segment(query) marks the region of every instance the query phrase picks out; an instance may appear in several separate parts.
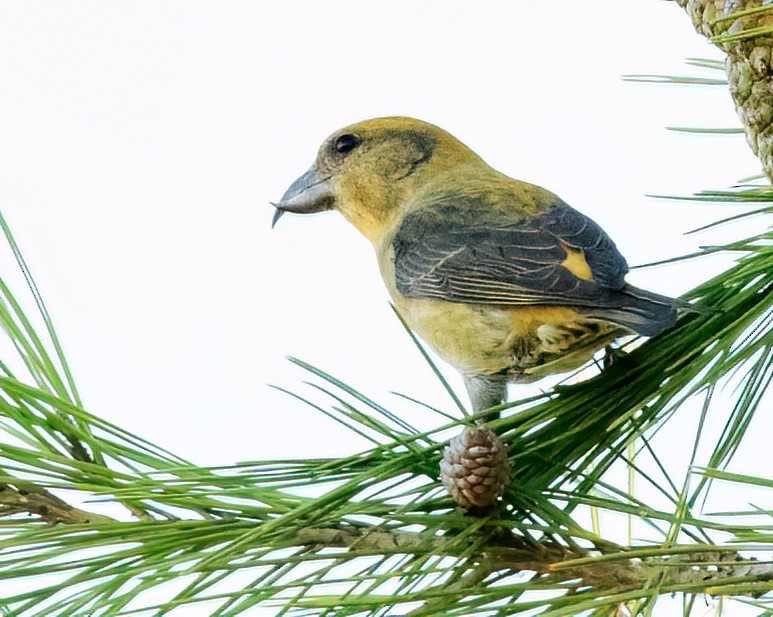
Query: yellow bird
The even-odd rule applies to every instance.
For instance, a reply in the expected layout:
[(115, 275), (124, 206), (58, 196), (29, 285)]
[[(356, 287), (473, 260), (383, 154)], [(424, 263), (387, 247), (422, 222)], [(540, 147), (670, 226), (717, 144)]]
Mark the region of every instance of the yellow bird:
[(323, 142), (314, 165), (293, 183), (275, 207), (274, 225), (285, 211), (304, 214), (336, 209), (370, 240), (376, 252), (382, 277), (400, 315), (437, 353), (461, 372), (476, 412), (504, 402), (507, 382), (526, 383), (580, 366), (611, 341), (631, 332), (652, 337), (673, 325), (678, 301), (628, 285), (624, 279), (628, 269), (625, 259), (601, 227), (545, 189), (509, 177), (491, 168), (474, 152), (444, 130), (423, 121), (404, 117), (371, 119), (339, 130)]

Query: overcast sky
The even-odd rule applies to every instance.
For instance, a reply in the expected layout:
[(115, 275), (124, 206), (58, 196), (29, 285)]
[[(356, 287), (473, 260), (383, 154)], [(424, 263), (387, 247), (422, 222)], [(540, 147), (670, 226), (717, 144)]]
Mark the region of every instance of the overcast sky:
[[(88, 410), (200, 464), (229, 464), (239, 460), (351, 454), (367, 445), (310, 408), (266, 386), (273, 383), (302, 392), (305, 374), (284, 360), (288, 354), (308, 360), (398, 410), (413, 414), (415, 408), (388, 395), (393, 389), (451, 410), (447, 397), (390, 311), (370, 245), (337, 214), (285, 218), (271, 231), (272, 201), (311, 163), (321, 140), (341, 126), (377, 115), (410, 115), (438, 124), (466, 142), (494, 167), (514, 177), (545, 186), (604, 226), (632, 265), (667, 258), (728, 238), (728, 231), (684, 237), (685, 231), (728, 214), (727, 208), (653, 199), (648, 194), (689, 194), (697, 190), (726, 187), (760, 170), (741, 136), (696, 136), (668, 132), (666, 126), (738, 126), (726, 87), (700, 88), (628, 83), (620, 77), (631, 73), (705, 74), (684, 64), (687, 57), (720, 58), (674, 3), (652, 0), (592, 2), (343, 2), (0, 2), (0, 203), (48, 303)], [(727, 264), (721, 259), (632, 272), (630, 282), (677, 296)], [(13, 278), (14, 266), (6, 251), (0, 263), (3, 275)], [(449, 369), (447, 375), (463, 395), (459, 378)], [(418, 424), (438, 419), (415, 416)]]

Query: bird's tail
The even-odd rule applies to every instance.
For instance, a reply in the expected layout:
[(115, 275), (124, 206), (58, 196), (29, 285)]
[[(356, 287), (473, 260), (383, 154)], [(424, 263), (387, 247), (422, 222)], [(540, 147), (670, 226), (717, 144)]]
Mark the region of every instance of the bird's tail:
[(587, 316), (616, 324), (638, 334), (646, 336), (654, 336), (671, 327), (676, 321), (678, 309), (692, 307), (688, 304), (677, 299), (661, 295), (629, 285), (626, 285), (616, 296), (614, 305), (595, 309)]

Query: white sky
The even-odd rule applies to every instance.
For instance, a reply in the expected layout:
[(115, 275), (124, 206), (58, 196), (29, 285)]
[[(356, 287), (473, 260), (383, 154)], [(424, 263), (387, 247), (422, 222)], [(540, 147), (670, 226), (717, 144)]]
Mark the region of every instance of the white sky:
[[(345, 124), (380, 115), (412, 115), (445, 127), (504, 173), (545, 186), (603, 225), (632, 264), (662, 259), (727, 239), (726, 232), (683, 237), (683, 232), (729, 213), (728, 208), (655, 200), (645, 194), (687, 194), (701, 189), (724, 188), (760, 169), (741, 136), (694, 136), (667, 132), (665, 126), (738, 126), (727, 89), (625, 83), (622, 74), (701, 74), (683, 64), (686, 57), (720, 58), (675, 4), (653, 0), (590, 2), (199, 2), (0, 2), (0, 202), (46, 299), (89, 410), (200, 464), (229, 464), (240, 460), (344, 455), (367, 445), (316, 412), (265, 385), (271, 383), (301, 391), (306, 375), (283, 358), (290, 354), (311, 362), (396, 409), (414, 410), (387, 395), (392, 389), (450, 409), (446, 396), (391, 313), (369, 244), (337, 214), (285, 218), (272, 232), (270, 205), (311, 162), (322, 139)], [(633, 272), (628, 280), (663, 293), (680, 294), (721, 268), (717, 260)], [(16, 267), (5, 252), (0, 263), (4, 277)], [(450, 369), (447, 373), (463, 395), (460, 381)]]

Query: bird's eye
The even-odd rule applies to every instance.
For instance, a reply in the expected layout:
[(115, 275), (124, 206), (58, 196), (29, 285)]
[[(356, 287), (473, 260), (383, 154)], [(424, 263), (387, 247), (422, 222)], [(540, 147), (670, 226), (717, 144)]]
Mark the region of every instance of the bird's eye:
[(336, 139), (334, 143), (335, 151), (341, 154), (346, 154), (352, 150), (360, 143), (360, 139), (354, 135), (350, 134), (343, 134)]

